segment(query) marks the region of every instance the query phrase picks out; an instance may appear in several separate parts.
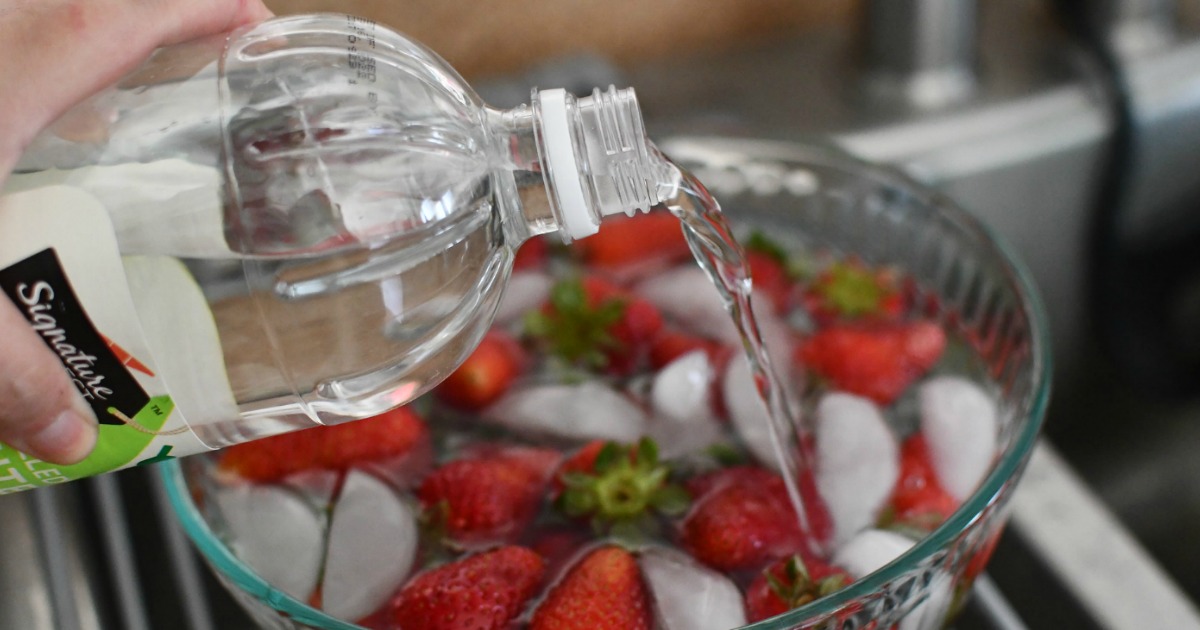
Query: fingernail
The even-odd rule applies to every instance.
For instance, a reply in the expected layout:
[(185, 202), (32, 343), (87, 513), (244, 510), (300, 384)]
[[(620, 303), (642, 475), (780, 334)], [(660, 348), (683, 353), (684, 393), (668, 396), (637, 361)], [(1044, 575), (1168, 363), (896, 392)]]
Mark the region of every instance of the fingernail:
[(43, 460), (61, 464), (72, 464), (81, 461), (93, 450), (97, 437), (97, 428), (95, 423), (87, 419), (74, 410), (67, 410), (62, 412), (50, 423), (26, 439), (26, 443), (31, 454)]

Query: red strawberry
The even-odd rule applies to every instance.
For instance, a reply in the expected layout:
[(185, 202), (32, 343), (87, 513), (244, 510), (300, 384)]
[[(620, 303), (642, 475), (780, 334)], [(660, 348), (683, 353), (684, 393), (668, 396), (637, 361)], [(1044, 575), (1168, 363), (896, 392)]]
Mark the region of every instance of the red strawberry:
[(963, 577), (965, 585), (969, 586), (974, 579), (985, 569), (1001, 538), (1003, 533), (1003, 524), (996, 531), (992, 532), (988, 538), (977, 549), (971, 557), (964, 570)]
[(513, 270), (541, 269), (545, 264), (549, 256), (549, 247), (545, 237), (534, 237), (521, 244), (514, 257)]
[(828, 380), (834, 388), (851, 393), (866, 396), (883, 405), (890, 404), (914, 381), (930, 369), (941, 356), (946, 344), (945, 334), (938, 324), (925, 321), (906, 323), (891, 323), (861, 326), (837, 324), (819, 331), (802, 343), (797, 350), (797, 358), (805, 366)]
[(530, 626), (530, 630), (651, 630), (653, 623), (650, 601), (635, 558), (627, 551), (617, 546), (605, 546), (591, 552), (578, 562), (550, 592), (534, 614)]
[(901, 448), (900, 473), (891, 500), (892, 513), (890, 517), (895, 522), (928, 531), (940, 524), (958, 508), (958, 502), (944, 490), (937, 478), (923, 434), (917, 433), (906, 439)]
[(630, 374), (648, 351), (649, 344), (662, 326), (662, 316), (652, 304), (601, 278), (590, 276), (579, 279), (569, 279), (558, 282), (552, 289), (549, 303), (539, 312), (531, 313), (526, 319), (527, 332), (547, 345), (550, 352), (568, 361), (594, 368), (603, 368), (615, 374)]
[(768, 471), (753, 467), (738, 467), (725, 470), (699, 481), (692, 487), (705, 492), (699, 499), (681, 525), (680, 545), (699, 560), (719, 570), (732, 571), (757, 568), (774, 559), (797, 552), (805, 544), (782, 478)]
[[(661, 369), (679, 357), (697, 350), (704, 350), (715, 367), (721, 368), (732, 353), (732, 349), (718, 341), (690, 334), (671, 327), (664, 326), (654, 337), (650, 345), (649, 354), (651, 367), (656, 370)], [(724, 369), (716, 369), (717, 373), (723, 373)]]
[(539, 590), (545, 571), (544, 560), (536, 553), (523, 547), (508, 546), (465, 558), (418, 575), (402, 589), (393, 602), (391, 615), (394, 625), (409, 630), (507, 630), (525, 605)]
[(798, 554), (777, 561), (758, 575), (751, 583), (746, 592), (746, 605), (749, 621), (754, 622), (776, 616), (830, 594), (842, 588), (854, 580), (843, 570), (813, 558), (804, 559)]
[(427, 457), (430, 451), (429, 432), (421, 418), (409, 408), (401, 407), (375, 417), (328, 426), (307, 429), (232, 446), (222, 452), (218, 468), (254, 482), (274, 482), (294, 473), (313, 468), (345, 469), (353, 464), (402, 457)]
[(436, 388), (437, 396), (449, 405), (464, 410), (470, 411), (482, 409), (503, 395), (520, 374), (524, 360), (524, 354), (518, 343), (504, 332), (493, 330), (487, 333), (479, 345), (465, 361)]
[(614, 216), (605, 218), (597, 234), (579, 241), (573, 245), (586, 264), (594, 268), (606, 271), (619, 271), (631, 266), (644, 267), (655, 267), (686, 258), (690, 253), (679, 219), (664, 211), (653, 211), (646, 214), (639, 214), (632, 217)]
[(749, 249), (744, 256), (749, 267), (754, 289), (769, 297), (772, 305), (776, 312), (785, 312), (791, 303), (792, 285), (783, 263), (777, 258), (769, 254)]
[(907, 309), (908, 301), (898, 274), (893, 270), (885, 268), (872, 270), (858, 260), (835, 263), (818, 275), (805, 292), (803, 299), (805, 306), (819, 325), (828, 325), (842, 320), (860, 318), (887, 321), (895, 321), (901, 318)]
[(459, 543), (473, 544), (513, 540), (519, 536), (535, 515), (551, 472), (561, 458), (555, 450), (519, 447), (509, 447), (486, 450), (446, 464), (434, 470), (418, 488), (417, 495), (426, 511), (427, 518), (441, 527), (447, 537)]

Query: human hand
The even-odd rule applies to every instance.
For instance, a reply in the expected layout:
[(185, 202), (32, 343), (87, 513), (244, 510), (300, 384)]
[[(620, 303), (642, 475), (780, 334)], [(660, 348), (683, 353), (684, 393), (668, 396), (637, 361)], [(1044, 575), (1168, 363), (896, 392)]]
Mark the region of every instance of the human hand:
[[(39, 132), (76, 103), (111, 84), (135, 68), (158, 47), (213, 34), (271, 17), (261, 0), (0, 0), (0, 186), (25, 148)], [(68, 377), (62, 365), (8, 299), (0, 298), (0, 441), (39, 459), (60, 464), (76, 463), (93, 449), (97, 435), (96, 420)]]

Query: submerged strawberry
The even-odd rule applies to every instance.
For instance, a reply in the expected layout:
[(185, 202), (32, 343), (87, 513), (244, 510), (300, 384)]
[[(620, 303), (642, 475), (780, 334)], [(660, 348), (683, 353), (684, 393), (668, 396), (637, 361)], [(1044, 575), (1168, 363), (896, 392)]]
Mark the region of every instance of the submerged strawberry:
[(482, 409), (503, 395), (520, 374), (521, 366), (524, 361), (523, 352), (516, 340), (497, 329), (488, 332), (478, 346), (467, 359), (436, 388), (437, 396), (450, 406), (469, 411)]
[(578, 562), (550, 592), (534, 614), (530, 626), (530, 630), (650, 630), (653, 624), (651, 603), (635, 557), (623, 548), (615, 546), (605, 546), (591, 552)]
[(509, 628), (529, 600), (537, 593), (545, 573), (545, 561), (536, 553), (523, 547), (509, 546), (482, 553), (442, 566), (419, 575), (401, 590), (392, 604), (391, 618), (396, 626), (405, 630), (502, 630)]
[(606, 217), (597, 234), (574, 243), (574, 248), (587, 266), (610, 272), (622, 270), (631, 266), (656, 266), (680, 260), (689, 256), (690, 251), (683, 235), (680, 221), (666, 211), (653, 211), (631, 217), (616, 216)]
[(757, 467), (746, 466), (729, 469), (705, 476), (690, 485), (699, 493), (696, 502), (680, 527), (680, 546), (700, 561), (719, 570), (734, 571), (757, 568), (774, 559), (795, 553), (804, 547), (805, 543), (783, 481), (778, 475)]
[(516, 540), (535, 516), (551, 473), (561, 456), (555, 450), (520, 447), (506, 447), (486, 450), (448, 463), (434, 470), (420, 485), (416, 493), (425, 510), (425, 519), (455, 543), (474, 545), (491, 542)]
[(818, 324), (825, 325), (850, 319), (866, 319), (888, 321), (898, 320), (907, 311), (907, 303), (901, 282), (896, 272), (887, 268), (871, 269), (861, 262), (847, 261), (834, 263), (818, 275), (804, 293), (803, 303)]
[(539, 312), (530, 313), (526, 319), (526, 330), (529, 335), (541, 341), (546, 351), (570, 363), (620, 374), (629, 374), (634, 370), (647, 352), (649, 345), (662, 326), (662, 316), (652, 304), (605, 280), (594, 276), (560, 281), (552, 287), (549, 303)]
[(886, 525), (898, 524), (928, 531), (939, 525), (957, 509), (958, 503), (941, 485), (932, 464), (928, 447), (922, 434), (918, 433), (905, 440), (901, 447), (900, 472), (891, 500), (889, 513), (885, 515)]
[(690, 496), (682, 487), (669, 482), (670, 468), (658, 460), (658, 449), (653, 440), (644, 437), (636, 446), (630, 447), (611, 442), (593, 442), (567, 461), (556, 474), (556, 482), (563, 487), (554, 505), (571, 518), (590, 519), (594, 530), (637, 535), (641, 529), (655, 526), (649, 519), (654, 512), (673, 517), (682, 514), (690, 504)]
[(880, 404), (890, 404), (913, 382), (927, 372), (941, 357), (946, 345), (946, 337), (941, 327), (931, 322), (919, 321), (908, 323), (886, 323), (863, 325), (836, 324), (820, 330), (806, 340), (797, 350), (797, 358), (802, 365), (829, 381), (833, 388), (870, 398)]
[(231, 446), (222, 452), (218, 466), (220, 471), (233, 473), (247, 480), (258, 482), (274, 482), (300, 471), (316, 468), (341, 470), (358, 463), (403, 457), (428, 457), (430, 452), (429, 431), (419, 416), (408, 407), (401, 407), (372, 418), (298, 431)]
[(813, 558), (805, 559), (798, 554), (777, 561), (764, 570), (751, 582), (746, 593), (746, 608), (749, 621), (754, 622), (776, 616), (809, 603), (843, 588), (853, 580), (844, 570)]

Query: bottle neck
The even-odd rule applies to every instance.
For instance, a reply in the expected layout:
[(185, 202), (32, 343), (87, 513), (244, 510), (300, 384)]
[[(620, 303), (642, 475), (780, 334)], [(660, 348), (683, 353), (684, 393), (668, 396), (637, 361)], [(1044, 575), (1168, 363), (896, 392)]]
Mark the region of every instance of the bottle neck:
[(641, 115), (633, 89), (606, 91), (594, 90), (591, 96), (578, 98), (559, 90), (534, 91), (532, 104), (505, 111), (489, 111), (498, 144), (496, 152), (513, 173), (513, 181), (501, 184), (513, 187), (511, 198), (518, 200), (522, 225), (507, 226), (518, 239), (558, 230), (567, 242), (596, 233), (603, 216), (647, 211), (673, 194), (679, 184), (680, 172), (660, 155), (646, 136)]

